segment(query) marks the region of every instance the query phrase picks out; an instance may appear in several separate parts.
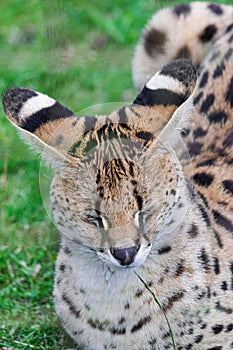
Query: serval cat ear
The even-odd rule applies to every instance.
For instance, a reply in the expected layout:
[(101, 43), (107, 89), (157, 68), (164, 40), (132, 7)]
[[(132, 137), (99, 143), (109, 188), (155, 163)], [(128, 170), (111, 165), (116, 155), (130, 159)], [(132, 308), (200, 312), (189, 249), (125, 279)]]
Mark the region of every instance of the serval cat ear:
[(154, 109), (168, 121), (173, 115), (176, 109), (188, 99), (194, 90), (196, 82), (196, 74), (195, 69), (190, 60), (184, 59), (178, 59), (170, 62), (166, 65), (149, 80), (144, 86), (139, 94), (136, 98), (133, 103), (142, 106), (147, 106)]
[(56, 160), (60, 162), (62, 160), (66, 157), (66, 151), (64, 145), (64, 133), (68, 134), (72, 124), (77, 123), (77, 117), (75, 117), (71, 111), (52, 98), (44, 94), (25, 88), (13, 88), (5, 92), (2, 99), (4, 111), (9, 120), (19, 131), (21, 137), (34, 148), (42, 154), (45, 148), (46, 159), (53, 159), (50, 163), (56, 163)]
[(191, 112), (192, 114), (193, 106), (192, 97), (196, 83), (196, 71), (190, 60), (184, 59), (178, 59), (172, 61), (166, 65), (147, 82), (133, 103), (137, 105), (148, 107), (150, 111), (154, 110), (155, 115), (159, 115), (167, 121), (165, 126), (157, 138), (166, 147), (173, 147), (173, 146), (180, 134), (180, 133), (187, 124)]

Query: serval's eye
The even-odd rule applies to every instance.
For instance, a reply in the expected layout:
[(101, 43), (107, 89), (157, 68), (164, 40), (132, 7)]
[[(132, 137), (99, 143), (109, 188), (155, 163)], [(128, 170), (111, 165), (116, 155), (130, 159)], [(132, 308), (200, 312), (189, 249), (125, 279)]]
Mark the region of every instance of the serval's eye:
[(102, 228), (107, 229), (108, 227), (106, 220), (103, 216), (99, 215), (99, 213), (97, 212), (89, 212), (84, 214), (86, 219), (85, 221), (87, 221), (91, 224), (97, 227), (98, 227)]

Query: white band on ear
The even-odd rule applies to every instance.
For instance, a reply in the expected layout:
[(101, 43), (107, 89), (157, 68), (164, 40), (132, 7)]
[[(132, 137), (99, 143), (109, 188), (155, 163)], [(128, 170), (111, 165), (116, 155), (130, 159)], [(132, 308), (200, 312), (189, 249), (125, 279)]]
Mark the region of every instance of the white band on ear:
[(38, 93), (38, 95), (30, 98), (24, 103), (20, 111), (19, 116), (22, 120), (25, 120), (26, 119), (35, 113), (44, 108), (50, 107), (56, 103), (56, 100), (55, 100), (44, 94)]
[(147, 82), (146, 87), (152, 90), (161, 89), (161, 88), (169, 90), (174, 91), (177, 93), (183, 93), (184, 88), (182, 86), (181, 82), (173, 78), (166, 75), (161, 74), (158, 72)]

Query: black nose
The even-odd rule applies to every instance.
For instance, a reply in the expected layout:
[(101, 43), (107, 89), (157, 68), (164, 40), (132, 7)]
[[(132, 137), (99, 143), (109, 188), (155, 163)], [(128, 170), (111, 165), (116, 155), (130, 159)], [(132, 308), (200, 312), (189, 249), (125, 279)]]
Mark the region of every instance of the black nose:
[(139, 247), (133, 246), (132, 247), (120, 249), (114, 248), (110, 249), (111, 254), (113, 255), (116, 260), (118, 260), (121, 265), (124, 266), (131, 265), (129, 264), (133, 263), (135, 257), (139, 249)]

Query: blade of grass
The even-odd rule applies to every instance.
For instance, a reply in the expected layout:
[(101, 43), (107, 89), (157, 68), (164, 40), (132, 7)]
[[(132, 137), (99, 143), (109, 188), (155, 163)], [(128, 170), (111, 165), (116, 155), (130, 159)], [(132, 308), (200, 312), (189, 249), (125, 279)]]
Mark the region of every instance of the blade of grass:
[(149, 287), (141, 277), (135, 272), (136, 275), (143, 284), (145, 287), (151, 294), (156, 303), (159, 307), (163, 314), (166, 320), (169, 330), (170, 335), (172, 340), (173, 349), (176, 350), (176, 347), (174, 338), (171, 326), (166, 314), (161, 305), (159, 301), (152, 290)]

